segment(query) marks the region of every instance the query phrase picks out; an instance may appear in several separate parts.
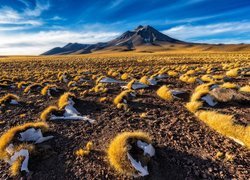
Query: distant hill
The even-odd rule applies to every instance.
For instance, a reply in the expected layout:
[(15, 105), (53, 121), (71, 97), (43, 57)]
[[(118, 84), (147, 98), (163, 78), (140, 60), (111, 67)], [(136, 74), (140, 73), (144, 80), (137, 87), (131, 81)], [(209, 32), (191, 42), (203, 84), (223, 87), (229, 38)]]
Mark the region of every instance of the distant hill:
[(242, 44), (235, 45), (213, 44), (203, 44), (186, 42), (176, 39), (170, 37), (160, 32), (154, 28), (148, 25), (146, 26), (139, 26), (135, 29), (131, 31), (127, 31), (120, 36), (110, 41), (101, 43), (92, 44), (88, 44), (70, 43), (62, 47), (56, 47), (40, 55), (54, 55), (77, 54), (86, 54), (100, 52), (122, 52), (126, 51), (147, 52), (151, 53), (155, 52), (164, 51), (209, 51), (250, 51), (250, 45)]

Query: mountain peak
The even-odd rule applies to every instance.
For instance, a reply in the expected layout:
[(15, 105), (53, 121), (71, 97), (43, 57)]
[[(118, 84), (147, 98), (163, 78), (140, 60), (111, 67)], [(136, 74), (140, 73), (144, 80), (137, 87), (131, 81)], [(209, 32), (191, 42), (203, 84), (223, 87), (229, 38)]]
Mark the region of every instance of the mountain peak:
[(105, 43), (87, 44), (69, 43), (65, 46), (61, 48), (55, 48), (51, 50), (44, 53), (43, 55), (64, 54), (70, 54), (74, 53), (77, 54), (88, 53), (92, 53), (92, 52), (104, 49), (118, 49), (124, 51), (133, 50), (140, 47), (141, 46), (148, 46), (146, 47), (155, 46), (159, 47), (163, 44), (186, 44), (186, 42), (180, 41), (176, 39), (170, 37), (160, 32), (151, 26), (149, 25), (139, 25), (137, 28), (131, 31), (127, 31), (118, 37), (110, 41)]

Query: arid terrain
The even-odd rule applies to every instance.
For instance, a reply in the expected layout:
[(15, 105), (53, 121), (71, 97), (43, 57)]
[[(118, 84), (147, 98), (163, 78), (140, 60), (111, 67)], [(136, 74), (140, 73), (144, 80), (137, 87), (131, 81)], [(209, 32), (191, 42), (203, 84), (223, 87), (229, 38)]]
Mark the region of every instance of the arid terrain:
[[(31, 153), (28, 166), (31, 173), (26, 174), (18, 173), (14, 176), (9, 171), (10, 166), (2, 157), (0, 163), (0, 179), (18, 178), (45, 179), (131, 179), (135, 177), (121, 174), (111, 165), (107, 156), (107, 150), (112, 139), (122, 132), (142, 131), (149, 134), (152, 139), (152, 144), (155, 149), (155, 155), (149, 160), (148, 167), (149, 175), (138, 179), (250, 179), (250, 53), (194, 53), (190, 52), (186, 54), (142, 53), (135, 54), (125, 53), (109, 55), (101, 55), (97, 54), (89, 55), (47, 56), (21, 57), (0, 57), (0, 103), (0, 137), (11, 128), (30, 122), (47, 122), (49, 129), (43, 136), (55, 136), (51, 139), (35, 145), (35, 153)], [(62, 120), (53, 120), (49, 114), (45, 119), (41, 115), (48, 106), (57, 106), (60, 96), (70, 91), (74, 97), (74, 106), (81, 115), (95, 121), (66, 119)], [(81, 148), (85, 148), (88, 142), (92, 142), (93, 146), (88, 154), (82, 155), (76, 152)], [(126, 96), (117, 103), (113, 101), (125, 88), (129, 89)], [(2, 98), (8, 94), (12, 94), (18, 97), (11, 97), (19, 103), (9, 103)], [(134, 86), (137, 82), (144, 87), (138, 89)], [(14, 136), (11, 140), (16, 143), (18, 137)], [(63, 109), (59, 107), (58, 113)]]

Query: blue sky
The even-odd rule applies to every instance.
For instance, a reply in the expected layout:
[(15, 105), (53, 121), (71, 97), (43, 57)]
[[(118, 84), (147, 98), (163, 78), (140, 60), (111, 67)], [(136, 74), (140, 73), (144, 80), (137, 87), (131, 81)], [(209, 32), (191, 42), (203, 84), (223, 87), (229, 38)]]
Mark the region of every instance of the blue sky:
[(221, 43), (250, 43), (250, 0), (94, 0), (0, 0), (0, 55), (5, 55), (28, 54), (32, 55), (39, 54), (51, 48), (58, 46), (62, 46), (69, 42), (92, 43), (107, 41), (117, 36), (127, 30), (131, 30), (140, 25), (150, 25), (170, 36), (182, 40), (194, 42)]

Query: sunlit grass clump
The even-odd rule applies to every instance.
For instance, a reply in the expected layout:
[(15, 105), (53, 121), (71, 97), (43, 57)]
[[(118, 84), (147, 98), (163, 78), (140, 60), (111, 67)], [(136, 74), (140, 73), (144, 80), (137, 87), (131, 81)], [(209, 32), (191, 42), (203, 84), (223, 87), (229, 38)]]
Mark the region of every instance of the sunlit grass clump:
[(74, 153), (78, 156), (85, 156), (89, 155), (89, 154), (93, 148), (93, 143), (89, 141), (86, 145), (85, 149), (81, 148), (79, 149)]
[(17, 95), (11, 94), (7, 94), (1, 98), (0, 99), (0, 105), (3, 104), (12, 103), (10, 102), (16, 101), (16, 102), (20, 99)]
[(215, 111), (205, 111), (201, 110), (201, 111), (196, 112), (196, 116), (201, 120), (206, 123), (206, 124), (220, 133), (233, 139), (237, 142), (241, 144), (243, 144), (249, 148), (250, 148), (250, 127), (249, 125), (245, 126), (236, 124), (234, 122), (234, 117), (231, 115), (222, 114)]
[(61, 96), (60, 97), (58, 101), (58, 105), (59, 109), (62, 109), (69, 104), (70, 99), (72, 99), (72, 100), (76, 98), (76, 97), (73, 93), (67, 92), (65, 93)]
[(239, 69), (237, 68), (233, 69), (232, 69), (226, 72), (226, 76), (231, 77), (237, 77), (239, 73)]
[(133, 176), (137, 174), (137, 173), (136, 169), (132, 166), (130, 161), (128, 158), (128, 153), (133, 153), (129, 151), (131, 151), (133, 147), (131, 146), (139, 140), (148, 144), (151, 144), (151, 139), (147, 133), (141, 132), (124, 132), (122, 133), (117, 135), (111, 142), (107, 150), (109, 162), (114, 169), (119, 173), (128, 175), (129, 176)]
[(222, 84), (220, 87), (230, 89), (237, 89), (238, 87), (236, 84), (227, 82), (227, 83)]
[(174, 98), (171, 92), (167, 86), (165, 85), (164, 85), (158, 89), (157, 92), (156, 92), (159, 97), (167, 101), (172, 101)]
[(188, 102), (185, 107), (191, 112), (194, 113), (198, 110), (200, 109), (198, 108), (201, 108), (203, 104), (201, 101), (191, 101), (193, 102)]
[(238, 90), (241, 91), (239, 92), (250, 93), (250, 86), (248, 85), (242, 87)]

